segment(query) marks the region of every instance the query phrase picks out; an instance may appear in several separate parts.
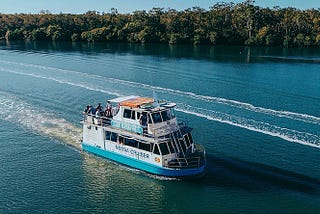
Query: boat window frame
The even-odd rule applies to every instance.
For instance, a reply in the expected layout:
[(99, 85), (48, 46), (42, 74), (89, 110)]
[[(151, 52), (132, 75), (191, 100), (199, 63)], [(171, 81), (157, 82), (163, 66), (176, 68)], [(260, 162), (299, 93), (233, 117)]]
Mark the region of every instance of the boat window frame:
[(170, 109), (170, 113), (171, 119), (173, 119), (177, 116), (176, 115), (174, 108), (168, 108)]
[[(158, 144), (154, 144), (152, 153), (157, 155), (161, 155), (161, 154)], [(156, 152), (156, 148), (158, 152), (157, 154)]]
[[(162, 123), (163, 121), (160, 111), (155, 111), (157, 112), (152, 112), (151, 114), (152, 120), (154, 124), (158, 123)], [(157, 114), (159, 114), (159, 118), (158, 118), (153, 117)], [(158, 121), (158, 119), (160, 119), (160, 121)], [(156, 118), (157, 120), (155, 120)]]
[(122, 117), (126, 119), (136, 120), (137, 116), (136, 118), (136, 112), (138, 112), (133, 109), (124, 108), (123, 112)]
[(147, 124), (154, 124), (153, 120), (152, 119), (151, 113), (149, 111), (147, 114)]
[[(111, 131), (110, 140), (110, 141), (114, 142), (118, 142), (118, 133), (112, 132)], [(115, 138), (114, 139), (114, 137), (115, 137)]]
[(130, 119), (131, 119), (132, 110), (130, 109), (124, 108), (123, 112), (123, 116), (122, 114), (123, 118)]
[[(162, 142), (158, 144), (160, 150), (162, 155), (166, 155), (170, 154), (170, 150), (168, 146), (167, 142)], [(165, 145), (165, 147), (163, 148), (160, 146)], [(163, 149), (165, 149), (166, 147), (166, 151), (163, 151)]]
[(183, 138), (179, 138), (178, 141), (183, 152), (186, 153), (188, 146), (187, 148)]
[[(106, 140), (110, 141), (111, 137), (111, 133), (113, 132), (109, 131), (105, 131), (105, 140)], [(108, 136), (108, 137), (107, 138), (107, 136)]]
[(124, 139), (124, 145), (134, 148), (138, 148), (139, 144), (139, 140), (138, 142), (137, 140), (133, 138), (129, 138), (123, 137)]
[[(172, 141), (168, 141), (167, 144), (168, 142), (167, 146), (168, 145), (170, 153), (176, 153), (176, 151)], [(171, 148), (170, 146), (171, 144)], [(172, 150), (173, 150), (173, 151), (172, 152)]]
[[(165, 109), (162, 111), (160, 111), (161, 119), (162, 117), (162, 122), (164, 122), (168, 121), (172, 119), (170, 111), (170, 109)], [(166, 116), (166, 118), (164, 118), (164, 113)]]
[[(151, 150), (151, 144), (149, 143), (139, 141), (138, 148), (142, 150), (150, 152)], [(146, 149), (141, 147), (141, 145), (146, 145), (150, 148), (148, 150)]]
[(183, 136), (185, 143), (188, 149), (191, 145), (191, 143), (188, 135), (186, 134), (183, 135)]
[(132, 120), (136, 120), (136, 114), (135, 116), (136, 112), (135, 110), (132, 110), (131, 117)]
[(189, 131), (187, 134), (189, 138), (191, 145), (194, 144), (193, 137), (191, 133)]

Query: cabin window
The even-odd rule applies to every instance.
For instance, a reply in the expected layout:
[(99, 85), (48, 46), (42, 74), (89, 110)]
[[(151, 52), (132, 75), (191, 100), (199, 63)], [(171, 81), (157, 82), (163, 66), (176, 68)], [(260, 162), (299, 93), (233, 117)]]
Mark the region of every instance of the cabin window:
[(186, 152), (186, 146), (183, 140), (181, 139), (179, 139), (179, 143), (183, 151)]
[(169, 110), (165, 110), (167, 111), (162, 111), (161, 114), (163, 122), (164, 121), (170, 120), (171, 119), (171, 115)]
[(120, 136), (119, 137), (119, 142), (120, 144), (124, 144), (124, 137)]
[(105, 133), (105, 140), (110, 140), (111, 132), (107, 131)]
[(140, 149), (150, 152), (150, 147), (151, 149), (150, 144), (141, 142), (140, 142), (139, 143), (139, 149)]
[(131, 116), (131, 110), (128, 109), (124, 109), (124, 112), (123, 117), (125, 118), (129, 118), (130, 120)]
[(173, 108), (170, 108), (170, 114), (171, 118), (174, 118), (175, 116), (175, 112)]
[(158, 123), (162, 122), (161, 116), (159, 112), (155, 113), (154, 114), (153, 112), (152, 117), (154, 123)]
[(174, 135), (176, 139), (180, 139), (182, 137), (179, 131), (176, 131), (174, 134)]
[(118, 142), (117, 141), (118, 134), (116, 133), (111, 132), (110, 140), (114, 142)]
[(134, 139), (129, 139), (125, 138), (125, 145), (127, 145), (133, 147), (138, 147), (138, 141), (137, 141)]
[(179, 149), (174, 141), (172, 142), (171, 142), (173, 146), (175, 151), (178, 152), (179, 152)]
[(160, 143), (159, 145), (162, 155), (166, 155), (170, 153), (168, 148), (167, 143)]
[(157, 144), (155, 144), (154, 147), (154, 152), (152, 153), (159, 155), (160, 155), (160, 152)]
[(191, 133), (187, 133), (188, 137), (190, 141), (190, 144), (193, 144), (193, 139)]
[(139, 112), (137, 112), (137, 119), (141, 119), (140, 118), (141, 113)]
[(136, 118), (135, 111), (128, 109), (124, 109), (123, 117), (126, 118), (130, 119), (134, 119), (135, 121)]
[(190, 143), (189, 138), (187, 134), (185, 134), (184, 137), (184, 139), (186, 143), (187, 147), (191, 146), (190, 145)]
[(168, 143), (170, 150), (171, 151), (172, 151), (171, 147), (173, 147), (173, 149), (175, 152), (179, 152), (180, 150), (181, 149), (177, 148), (174, 138), (174, 136), (170, 135), (166, 135), (166, 138), (170, 138), (170, 141)]
[(169, 141), (168, 144), (169, 148), (171, 153), (175, 153), (175, 150), (173, 146), (171, 141)]

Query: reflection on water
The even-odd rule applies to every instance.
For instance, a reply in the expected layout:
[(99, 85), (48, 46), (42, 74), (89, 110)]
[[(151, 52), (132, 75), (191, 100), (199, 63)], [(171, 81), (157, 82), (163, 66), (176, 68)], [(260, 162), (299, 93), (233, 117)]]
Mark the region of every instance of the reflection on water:
[(51, 42), (20, 42), (0, 41), (1, 49), (15, 49), (23, 51), (48, 52), (78, 52), (89, 55), (97, 55), (105, 53), (128, 54), (128, 53), (136, 55), (149, 55), (157, 57), (163, 57), (175, 59), (183, 58), (187, 58), (199, 60), (213, 60), (221, 62), (236, 62), (240, 63), (261, 62), (281, 62), (285, 61), (311, 63), (320, 63), (319, 49), (315, 48), (296, 48), (264, 47), (225, 46), (210, 46), (174, 45), (150, 44), (134, 44), (112, 43), (103, 43)]
[(155, 212), (160, 212), (165, 204), (165, 183), (163, 183), (159, 180), (149, 177), (144, 173), (115, 163), (92, 155), (84, 153), (83, 156), (83, 164), (82, 168), (85, 173), (84, 181), (86, 186), (88, 201), (88, 203), (94, 206), (98, 209), (105, 210), (106, 207), (108, 211), (116, 212), (131, 211), (140, 213), (144, 213), (151, 209)]

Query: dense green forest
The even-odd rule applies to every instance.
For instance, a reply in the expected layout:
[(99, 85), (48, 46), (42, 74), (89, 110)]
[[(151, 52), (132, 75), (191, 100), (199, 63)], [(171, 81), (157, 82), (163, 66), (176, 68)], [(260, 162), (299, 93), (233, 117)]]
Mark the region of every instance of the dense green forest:
[(48, 11), (43, 11), (38, 14), (0, 14), (0, 40), (63, 41), (113, 42), (146, 43), (188, 44), (233, 45), (242, 45), (299, 47), (320, 46), (320, 9), (299, 10), (294, 8), (263, 8), (253, 5), (253, 1), (249, 0), (239, 4), (229, 3), (219, 3), (214, 5), (208, 10), (197, 7), (180, 11), (170, 9), (154, 8), (149, 11), (136, 11), (131, 14), (119, 14), (115, 8), (108, 13), (101, 13), (94, 11), (90, 11), (84, 14), (52, 14)]

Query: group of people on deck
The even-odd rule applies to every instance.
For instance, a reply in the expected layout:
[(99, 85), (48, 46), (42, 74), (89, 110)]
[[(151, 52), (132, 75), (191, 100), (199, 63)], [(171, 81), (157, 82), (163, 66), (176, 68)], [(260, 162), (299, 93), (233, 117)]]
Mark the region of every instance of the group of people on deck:
[(105, 108), (100, 104), (102, 103), (98, 103), (97, 107), (95, 108), (91, 105), (87, 105), (83, 112), (84, 114), (94, 116), (98, 118), (103, 117), (113, 118), (112, 117), (112, 107), (110, 101), (107, 101)]

